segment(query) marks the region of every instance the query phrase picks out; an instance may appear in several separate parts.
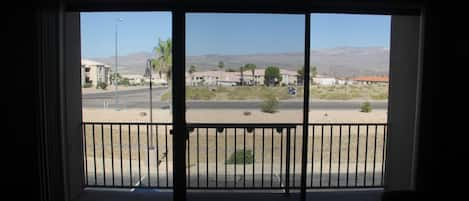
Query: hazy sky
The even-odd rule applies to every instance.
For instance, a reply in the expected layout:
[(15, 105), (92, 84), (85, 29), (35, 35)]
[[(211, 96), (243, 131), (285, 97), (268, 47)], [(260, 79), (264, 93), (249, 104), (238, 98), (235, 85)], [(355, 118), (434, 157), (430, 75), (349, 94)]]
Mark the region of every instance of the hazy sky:
[[(186, 15), (186, 55), (223, 54), (241, 54), (264, 53), (293, 52), (301, 52), (304, 48), (304, 15), (268, 14), (219, 14), (197, 13)], [(119, 56), (137, 52), (151, 52), (159, 38), (166, 39), (171, 37), (171, 12), (95, 12), (81, 14), (82, 57), (86, 58), (115, 56), (115, 28), (118, 23), (118, 44)], [(390, 32), (390, 16), (367, 15), (331, 14), (313, 14), (311, 18), (311, 48), (328, 48), (348, 46), (355, 47), (364, 47), (373, 46), (389, 48)], [(117, 20), (121, 18), (121, 23)]]

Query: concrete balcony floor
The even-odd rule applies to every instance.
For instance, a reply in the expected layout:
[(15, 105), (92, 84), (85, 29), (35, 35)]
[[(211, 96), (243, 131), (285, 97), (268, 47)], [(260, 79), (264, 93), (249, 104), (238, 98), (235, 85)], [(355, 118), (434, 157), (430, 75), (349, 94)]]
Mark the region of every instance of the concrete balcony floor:
[[(76, 201), (151, 201), (172, 201), (172, 191), (166, 190), (168, 191), (147, 189), (116, 189), (87, 188)], [(229, 201), (231, 200), (236, 201), (258, 201), (262, 200), (269, 201), (299, 201), (299, 193), (295, 192), (288, 194), (286, 194), (281, 191), (274, 191), (270, 192), (262, 191), (237, 191), (233, 190), (229, 191), (212, 191), (202, 190), (192, 191), (193, 190), (187, 192), (187, 201), (203, 201), (212, 200), (216, 201), (220, 200)], [(330, 189), (326, 190), (309, 190), (307, 193), (307, 201), (377, 201), (381, 200), (382, 189), (347, 189), (345, 190)]]

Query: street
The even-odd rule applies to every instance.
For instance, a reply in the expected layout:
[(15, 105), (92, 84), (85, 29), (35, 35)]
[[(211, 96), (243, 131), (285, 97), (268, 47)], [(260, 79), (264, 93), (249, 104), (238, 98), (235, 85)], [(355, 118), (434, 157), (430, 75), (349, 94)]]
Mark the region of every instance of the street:
[[(247, 109), (260, 108), (262, 101), (258, 100), (237, 100), (215, 101), (211, 100), (205, 101), (197, 101), (191, 100), (186, 102), (186, 107), (189, 109)], [(118, 91), (117, 94), (119, 101), (119, 108), (150, 108), (149, 99), (149, 89), (136, 89), (134, 90)], [(88, 94), (83, 94), (82, 103), (84, 108), (116, 108), (115, 99), (116, 93), (111, 90), (108, 92)], [(354, 100), (339, 101), (335, 100), (310, 100), (310, 109), (358, 109), (364, 101)], [(153, 108), (168, 109), (169, 105), (167, 101), (161, 101), (161, 95), (163, 95), (167, 89), (159, 87), (152, 90)], [(279, 109), (302, 109), (303, 105), (303, 101), (299, 100), (284, 100), (279, 102)], [(371, 105), (373, 109), (387, 109), (387, 101), (371, 101)]]

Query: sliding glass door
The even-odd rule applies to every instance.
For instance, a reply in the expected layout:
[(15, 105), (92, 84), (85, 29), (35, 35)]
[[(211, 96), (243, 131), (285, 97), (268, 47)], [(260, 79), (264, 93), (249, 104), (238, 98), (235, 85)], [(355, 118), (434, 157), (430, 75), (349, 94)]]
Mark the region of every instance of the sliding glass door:
[(281, 191), (299, 187), (303, 112), (303, 83), (302, 75), (304, 63), (304, 26), (305, 22), (304, 15), (284, 14), (199, 13), (186, 13), (186, 21), (185, 96), (187, 109), (186, 116), (188, 130), (186, 163), (187, 189), (277, 189)]

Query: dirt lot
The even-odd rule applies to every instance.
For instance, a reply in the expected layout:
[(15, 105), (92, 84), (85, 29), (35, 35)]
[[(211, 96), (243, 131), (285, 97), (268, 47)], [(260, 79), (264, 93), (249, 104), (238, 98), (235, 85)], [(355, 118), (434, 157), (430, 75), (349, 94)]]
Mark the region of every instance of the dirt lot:
[[(257, 109), (248, 110), (232, 109), (218, 109), (214, 110), (206, 109), (195, 109), (187, 111), (186, 118), (188, 122), (219, 123), (302, 123), (302, 110), (282, 110), (274, 114), (264, 113)], [(357, 110), (311, 110), (309, 114), (310, 122), (319, 123), (382, 123), (387, 122), (387, 110), (376, 109), (369, 113), (364, 113)], [(127, 122), (149, 122), (149, 110), (141, 109), (130, 109), (117, 111), (112, 109), (91, 109), (83, 108), (83, 121)], [(153, 109), (153, 122), (171, 122), (171, 115), (169, 110), (157, 109)], [(250, 115), (245, 115), (244, 112), (250, 112)]]

